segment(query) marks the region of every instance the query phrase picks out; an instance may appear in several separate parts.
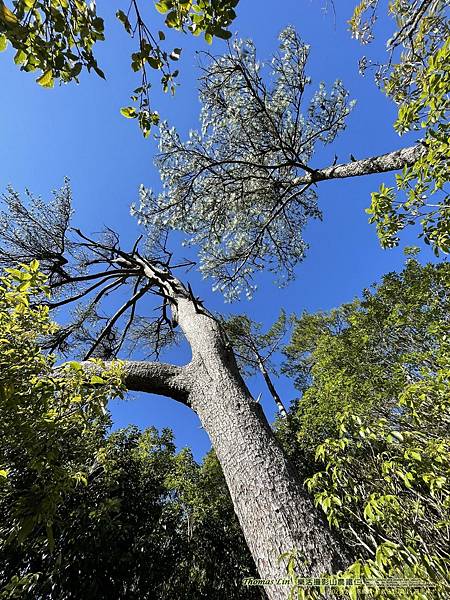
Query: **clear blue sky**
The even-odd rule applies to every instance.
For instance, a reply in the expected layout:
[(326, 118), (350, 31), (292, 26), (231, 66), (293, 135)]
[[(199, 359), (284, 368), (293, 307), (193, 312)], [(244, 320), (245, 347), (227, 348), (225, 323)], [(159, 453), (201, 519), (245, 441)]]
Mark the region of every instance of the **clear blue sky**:
[[(1, 118), (0, 173), (0, 191), (10, 184), (20, 192), (26, 188), (45, 197), (62, 184), (64, 176), (70, 176), (74, 195), (75, 221), (88, 232), (99, 231), (105, 224), (120, 231), (125, 241), (136, 237), (137, 225), (129, 213), (129, 204), (137, 200), (139, 184), (158, 189), (159, 177), (151, 162), (157, 145), (151, 140), (144, 140), (134, 123), (119, 116), (120, 107), (128, 104), (129, 93), (139, 83), (129, 67), (130, 40), (114, 17), (116, 8), (126, 9), (127, 3), (99, 0), (98, 12), (105, 17), (107, 41), (98, 47), (97, 57), (107, 76), (107, 82), (83, 73), (80, 86), (70, 85), (47, 90), (35, 84), (33, 74), (20, 73), (13, 63), (11, 50), (0, 55), (1, 82), (0, 93)], [(392, 175), (322, 183), (319, 189), (319, 199), (325, 220), (308, 225), (305, 236), (311, 246), (306, 259), (298, 268), (296, 281), (281, 291), (266, 276), (253, 301), (225, 307), (220, 295), (211, 293), (209, 283), (192, 274), (188, 277), (195, 290), (214, 311), (249, 312), (253, 319), (271, 324), (283, 306), (288, 312), (328, 309), (350, 300), (388, 271), (401, 269), (404, 260), (402, 247), (416, 243), (415, 232), (405, 232), (400, 249), (381, 251), (373, 227), (369, 225), (364, 210), (370, 202), (370, 192), (376, 189), (381, 181), (392, 181)], [(369, 73), (364, 79), (358, 73), (357, 62), (365, 49), (350, 37), (346, 24), (355, 1), (336, 2), (336, 21), (332, 12), (323, 13), (321, 0), (287, 0), (279, 6), (267, 0), (241, 0), (232, 30), (242, 37), (254, 39), (260, 58), (268, 57), (275, 48), (279, 31), (291, 23), (311, 47), (310, 74), (315, 84), (342, 79), (357, 105), (348, 121), (348, 127), (335, 144), (316, 156), (314, 166), (330, 165), (336, 151), (340, 162), (348, 161), (350, 153), (361, 158), (409, 145), (411, 139), (401, 139), (392, 129), (396, 108), (376, 87)], [(189, 410), (168, 399), (134, 396), (128, 401), (113, 401), (112, 412), (117, 427), (133, 423), (143, 426), (172, 427), (178, 446), (191, 445), (197, 458), (209, 449), (209, 441), (198, 420)], [(171, 31), (168, 41), (182, 48), (180, 85), (174, 98), (161, 94), (155, 78), (153, 98), (154, 107), (183, 133), (197, 127), (199, 104), (197, 99), (195, 51), (210, 48), (200, 39)], [(254, 395), (262, 391), (262, 403), (271, 420), (274, 414), (272, 403), (259, 379), (248, 382)], [(161, 18), (146, 1), (148, 20), (155, 29), (161, 28)], [(282, 396), (289, 401), (296, 393), (286, 380), (277, 382)], [(381, 51), (391, 26), (386, 20), (380, 29), (376, 48)], [(165, 357), (182, 364), (188, 355), (184, 348)], [(211, 50), (217, 53), (225, 50), (225, 43), (216, 39)], [(425, 249), (423, 259), (432, 259)]]

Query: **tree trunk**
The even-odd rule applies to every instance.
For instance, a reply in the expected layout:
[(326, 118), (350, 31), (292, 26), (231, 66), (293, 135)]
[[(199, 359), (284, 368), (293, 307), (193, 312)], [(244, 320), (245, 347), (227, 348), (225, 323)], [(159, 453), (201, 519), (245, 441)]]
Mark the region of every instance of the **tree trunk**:
[[(299, 484), (274, 436), (259, 404), (254, 401), (239, 373), (232, 350), (228, 346), (217, 322), (205, 313), (200, 313), (189, 299), (178, 299), (178, 322), (191, 345), (193, 357), (188, 369), (193, 381), (189, 396), (190, 405), (197, 414), (209, 436), (222, 468), (241, 527), (261, 578), (276, 578), (286, 576), (285, 566), (277, 560), (281, 554), (296, 548), (306, 560), (301, 575), (310, 576), (334, 572), (345, 567), (345, 555), (305, 491)], [(287, 599), (289, 586), (268, 586), (266, 590), (271, 600)]]
[[(171, 397), (189, 406), (196, 412), (209, 436), (222, 468), (239, 522), (261, 578), (266, 579), (286, 577), (285, 565), (278, 560), (281, 554), (296, 549), (301, 561), (298, 571), (299, 576), (316, 576), (333, 573), (346, 567), (349, 561), (337, 538), (333, 536), (326, 523), (301, 485), (279, 446), (259, 404), (255, 402), (240, 375), (233, 352), (217, 321), (170, 272), (161, 270), (138, 258), (148, 279), (157, 282), (172, 308), (173, 320), (180, 325), (192, 349), (192, 361), (184, 367), (141, 361), (124, 361), (125, 383), (128, 389), (158, 393)], [(287, 600), (290, 586), (270, 585), (265, 587), (269, 600)]]

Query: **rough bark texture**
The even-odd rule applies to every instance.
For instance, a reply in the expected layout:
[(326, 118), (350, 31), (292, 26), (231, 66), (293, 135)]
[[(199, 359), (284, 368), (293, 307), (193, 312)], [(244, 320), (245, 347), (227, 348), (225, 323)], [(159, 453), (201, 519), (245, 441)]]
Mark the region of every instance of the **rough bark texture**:
[(382, 155), (360, 160), (356, 160), (345, 164), (340, 164), (322, 169), (317, 170), (312, 173), (308, 173), (294, 181), (298, 184), (304, 184), (317, 182), (332, 179), (346, 178), (386, 172), (394, 170), (398, 170), (414, 164), (426, 149), (420, 144), (402, 149)]
[[(260, 406), (251, 396), (239, 373), (233, 353), (221, 331), (219, 324), (207, 312), (202, 310), (184, 293), (176, 294), (177, 318), (192, 349), (192, 362), (185, 367), (132, 362), (126, 363), (128, 388), (164, 394), (191, 406), (198, 415), (211, 440), (223, 470), (239, 522), (261, 577), (274, 578), (286, 576), (285, 566), (277, 561), (281, 553), (297, 548), (306, 561), (302, 573), (305, 577), (334, 572), (346, 567), (346, 558), (342, 549), (304, 490), (299, 484), (273, 434)], [(289, 593), (289, 586), (267, 586), (266, 591), (271, 600), (285, 600)]]
[[(189, 387), (190, 383), (189, 374), (186, 367), (181, 367), (169, 364), (145, 361), (126, 361), (124, 364), (124, 384), (128, 390), (144, 392), (167, 396), (189, 406)], [(85, 361), (81, 363), (85, 370), (98, 372), (100, 368), (96, 365)], [(104, 365), (108, 367), (108, 360)]]
[[(326, 572), (332, 573), (345, 566), (342, 550), (331, 534), (307, 495), (298, 483), (277, 443), (259, 404), (253, 400), (240, 375), (231, 349), (227, 346), (217, 323), (207, 315), (197, 313), (190, 300), (180, 299), (178, 306), (179, 322), (192, 348), (193, 358), (191, 365), (196, 375), (190, 395), (191, 404), (209, 435), (222, 467), (238, 518), (261, 577), (285, 577), (285, 566), (277, 561), (280, 554), (296, 547), (309, 563), (304, 566), (304, 575), (316, 575)], [(272, 586), (266, 589), (271, 600), (287, 598), (288, 588), (284, 586)]]

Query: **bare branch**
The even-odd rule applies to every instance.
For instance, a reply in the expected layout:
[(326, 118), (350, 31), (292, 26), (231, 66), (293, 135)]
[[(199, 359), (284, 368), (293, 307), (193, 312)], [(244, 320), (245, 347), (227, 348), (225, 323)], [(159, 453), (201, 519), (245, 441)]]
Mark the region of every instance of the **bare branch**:
[(135, 305), (139, 298), (143, 296), (148, 292), (152, 285), (150, 284), (144, 286), (137, 292), (126, 302), (121, 306), (111, 318), (95, 342), (85, 356), (83, 360), (88, 360), (92, 355), (95, 350), (103, 339), (111, 332), (115, 324), (119, 319), (127, 310)]
[[(121, 361), (121, 366), (124, 376), (124, 384), (129, 391), (144, 392), (166, 396), (178, 401), (189, 407), (189, 394), (191, 387), (191, 375), (188, 367), (182, 367), (164, 363), (144, 361)], [(81, 363), (86, 372), (93, 373), (101, 372), (103, 369), (94, 363), (85, 361)], [(104, 365), (107, 369), (111, 363), (105, 361)]]
[(313, 175), (309, 174), (296, 178), (294, 183), (299, 184), (314, 183), (327, 180), (355, 177), (397, 170), (413, 165), (418, 160), (426, 149), (420, 144), (405, 148), (381, 155), (328, 167), (323, 169), (316, 170)]

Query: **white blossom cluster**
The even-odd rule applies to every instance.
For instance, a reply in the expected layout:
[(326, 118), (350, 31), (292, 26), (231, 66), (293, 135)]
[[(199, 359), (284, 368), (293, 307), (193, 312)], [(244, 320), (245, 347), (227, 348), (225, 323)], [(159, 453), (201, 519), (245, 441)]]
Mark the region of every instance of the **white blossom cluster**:
[(309, 165), (317, 143), (330, 143), (345, 126), (345, 120), (351, 109), (346, 90), (338, 81), (328, 93), (322, 84), (307, 102), (304, 98), (305, 90), (311, 83), (305, 72), (309, 49), (300, 39), (293, 28), (289, 27), (280, 34), (280, 50), (270, 63), (259, 63), (252, 41), (235, 41), (227, 54), (220, 57), (210, 57), (201, 77), (200, 98), (202, 105), (200, 131), (191, 131), (188, 139), (183, 142), (175, 129), (163, 124), (161, 128), (160, 153), (156, 161), (163, 183), (163, 193), (157, 194), (146, 188), (141, 188), (140, 205), (132, 210), (147, 227), (181, 230), (187, 234), (187, 243), (199, 246), (201, 269), (205, 277), (214, 277), (216, 289), (222, 290), (228, 300), (237, 299), (243, 291), (250, 297), (255, 289), (254, 276), (260, 270), (267, 267), (275, 273), (280, 285), (291, 278), (296, 264), (303, 258), (307, 247), (302, 234), (308, 217), (320, 217), (315, 194), (311, 186), (300, 185), (295, 179), (311, 170)]

